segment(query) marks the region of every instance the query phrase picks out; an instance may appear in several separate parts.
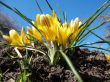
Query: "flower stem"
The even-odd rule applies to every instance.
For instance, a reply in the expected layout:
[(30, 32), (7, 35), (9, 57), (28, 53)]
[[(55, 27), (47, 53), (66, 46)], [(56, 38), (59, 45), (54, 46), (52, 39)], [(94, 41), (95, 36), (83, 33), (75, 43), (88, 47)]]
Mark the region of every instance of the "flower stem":
[(60, 51), (60, 52), (64, 59), (65, 59), (71, 70), (74, 74), (75, 75), (79, 82), (83, 82), (82, 78), (80, 76), (76, 70), (72, 63), (66, 54), (61, 50)]

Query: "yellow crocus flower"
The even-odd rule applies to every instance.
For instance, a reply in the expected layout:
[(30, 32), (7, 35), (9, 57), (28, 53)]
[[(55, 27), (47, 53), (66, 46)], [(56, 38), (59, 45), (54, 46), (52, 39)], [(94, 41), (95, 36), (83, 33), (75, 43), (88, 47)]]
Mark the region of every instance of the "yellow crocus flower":
[(110, 54), (106, 54), (105, 56), (107, 61), (109, 61), (110, 63)]
[(74, 41), (78, 38), (77, 37), (82, 30), (82, 28), (79, 28), (82, 23), (79, 19), (80, 18), (76, 18), (73, 22), (73, 19), (70, 23), (64, 22), (66, 23), (62, 23), (64, 24), (60, 27), (59, 28), (58, 33), (59, 31), (58, 36), (58, 43), (65, 45), (66, 45), (70, 42), (68, 41), (70, 37), (72, 41)]
[(59, 44), (65, 45), (64, 46), (68, 44), (68, 39), (71, 33), (71, 31), (69, 27), (68, 28), (68, 23), (66, 21), (60, 28), (59, 26), (57, 38)]
[[(70, 28), (72, 32), (72, 36), (71, 36), (72, 40), (76, 40), (78, 35), (82, 31), (82, 28), (80, 26), (82, 25), (82, 22), (79, 20), (79, 18), (76, 18), (74, 21), (73, 20), (70, 22)], [(80, 28), (79, 27), (80, 27)]]
[(38, 28), (47, 41), (53, 41), (53, 43), (56, 39), (58, 28), (60, 25), (59, 21), (58, 20), (57, 16), (53, 10), (52, 16), (48, 14), (43, 14), (39, 15), (39, 13), (36, 17), (36, 21), (34, 23), (35, 26), (38, 27)]
[(31, 38), (31, 36), (35, 38), (41, 42), (42, 41), (42, 37), (39, 31), (34, 27), (30, 28), (31, 27), (26, 28), (28, 29), (28, 33), (30, 36)]
[(22, 28), (20, 36), (17, 31), (13, 29), (9, 31), (9, 36), (5, 35), (3, 35), (3, 37), (9, 44), (17, 47), (24, 46), (27, 44), (30, 44), (30, 41), (27, 37), (24, 29)]

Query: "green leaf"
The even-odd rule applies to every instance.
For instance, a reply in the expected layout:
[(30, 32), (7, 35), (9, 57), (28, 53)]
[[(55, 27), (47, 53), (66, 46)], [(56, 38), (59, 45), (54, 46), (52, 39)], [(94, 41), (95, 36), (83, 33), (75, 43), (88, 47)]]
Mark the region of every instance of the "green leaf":
[[(110, 0), (107, 0), (104, 4), (95, 11), (95, 13), (94, 13), (88, 18), (86, 20), (79, 28), (83, 28), (82, 32), (78, 35), (77, 39), (74, 44), (74, 41), (72, 42), (71, 47), (75, 45), (79, 42), (80, 37), (83, 36), (83, 35), (88, 28), (100, 15), (101, 14), (110, 6), (110, 4), (108, 4), (110, 1)], [(90, 33), (90, 32), (89, 31), (89, 33)]]
[(79, 36), (79, 37), (83, 35), (83, 34), (90, 25), (97, 19), (100, 15), (101, 14), (110, 6), (110, 4), (107, 3), (110, 1), (110, 0), (108, 0), (108, 1), (104, 3), (101, 7), (97, 9), (95, 13), (87, 19), (85, 23), (84, 23), (82, 27), (84, 28), (84, 29)]
[[(109, 20), (105, 22), (103, 22), (97, 26), (89, 30), (87, 28), (88, 32), (87, 32), (80, 37), (78, 41), (79, 43), (80, 44), (81, 43), (87, 38), (88, 34), (89, 34), (93, 31), (97, 29), (102, 26), (108, 22), (110, 22), (110, 20)], [(80, 41), (81, 42), (79, 42), (79, 41)]]
[(65, 60), (73, 73), (78, 80), (78, 82), (83, 82), (83, 81), (79, 74), (75, 68), (70, 60), (66, 54), (61, 50), (58, 52), (60, 52), (62, 56)]

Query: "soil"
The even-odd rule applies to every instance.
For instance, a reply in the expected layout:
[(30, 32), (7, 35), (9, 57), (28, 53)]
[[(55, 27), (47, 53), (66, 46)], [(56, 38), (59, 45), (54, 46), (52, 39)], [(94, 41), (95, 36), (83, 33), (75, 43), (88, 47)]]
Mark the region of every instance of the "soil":
[[(110, 82), (110, 62), (106, 60), (104, 53), (97, 51), (91, 51), (87, 49), (81, 49), (77, 48), (75, 53), (71, 54), (70, 57), (74, 65), (84, 81), (85, 82)], [(65, 61), (59, 61), (57, 65), (49, 65), (47, 58), (48, 57), (35, 52), (29, 52), (29, 56), (32, 56), (32, 61), (28, 68), (31, 75), (29, 77), (30, 81), (33, 82), (78, 82), (75, 77), (73, 73), (71, 71), (67, 65)], [(15, 55), (13, 48), (5, 48), (0, 50), (0, 71), (2, 71), (3, 77), (2, 77), (0, 82), (15, 82), (20, 72), (20, 67), (18, 62), (18, 59), (10, 59), (9, 54)], [(69, 50), (68, 54), (70, 52)]]

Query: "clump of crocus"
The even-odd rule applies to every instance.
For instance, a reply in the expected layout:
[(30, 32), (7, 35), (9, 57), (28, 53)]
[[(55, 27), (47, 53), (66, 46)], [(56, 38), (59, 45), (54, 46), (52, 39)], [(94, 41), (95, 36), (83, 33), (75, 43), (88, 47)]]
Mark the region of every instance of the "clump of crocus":
[(57, 52), (59, 51), (57, 50), (62, 50), (62, 51), (69, 46), (70, 43), (71, 45), (71, 42), (76, 41), (79, 34), (82, 30), (82, 27), (79, 27), (83, 24), (82, 23), (79, 19), (80, 18), (75, 18), (77, 19), (73, 20), (70, 22), (65, 21), (64, 23), (60, 22), (58, 18), (58, 17), (54, 11), (53, 10), (52, 15), (46, 14), (40, 14), (42, 15), (38, 14), (36, 17), (36, 19), (37, 20), (33, 21), (34, 26), (31, 27), (33, 28), (29, 27), (28, 26), (28, 31), (27, 33), (42, 43), (48, 48), (48, 55), (50, 59), (50, 63), (52, 64), (57, 62), (54, 61), (56, 61), (58, 57), (59, 60), (58, 56), (59, 56)]
[[(65, 21), (64, 23), (60, 22), (58, 18), (58, 17), (54, 11), (53, 10), (52, 15), (46, 14), (40, 14), (42, 15), (38, 14), (36, 16), (36, 20), (32, 22), (34, 26), (30, 27), (27, 28), (27, 35), (24, 29), (22, 27), (21, 34), (18, 34), (17, 31), (13, 30), (13, 29), (9, 31), (9, 36), (3, 35), (3, 37), (9, 44), (20, 48), (29, 44), (31, 44), (31, 42), (34, 42), (29, 38), (33, 37), (37, 40), (45, 45), (48, 49), (48, 55), (50, 59), (49, 59), (51, 64), (57, 63), (55, 62), (59, 56), (57, 52), (60, 50), (62, 50), (62, 51), (70, 45), (68, 44), (72, 44), (70, 43), (76, 41), (79, 34), (82, 30), (82, 27), (80, 27), (82, 23), (79, 19), (80, 18), (75, 18), (77, 19), (73, 20), (70, 22)], [(30, 37), (28, 36), (29, 34), (30, 36)]]
[[(82, 23), (77, 17), (74, 21), (73, 19), (69, 24), (69, 22), (61, 23), (58, 18), (55, 12), (53, 10), (52, 16), (48, 14), (40, 14), (42, 15), (38, 14), (36, 17), (36, 19), (33, 23), (39, 30), (39, 31), (34, 27), (30, 28), (29, 26), (28, 29), (28, 33), (38, 40), (42, 42), (43, 42), (43, 36), (47, 42), (52, 43), (57, 43), (57, 45), (60, 45), (67, 46), (70, 41), (67, 41), (70, 39), (72, 41), (76, 40), (78, 35), (79, 35), (80, 32), (82, 28), (80, 28), (80, 26)], [(40, 34), (39, 32), (40, 30)]]

